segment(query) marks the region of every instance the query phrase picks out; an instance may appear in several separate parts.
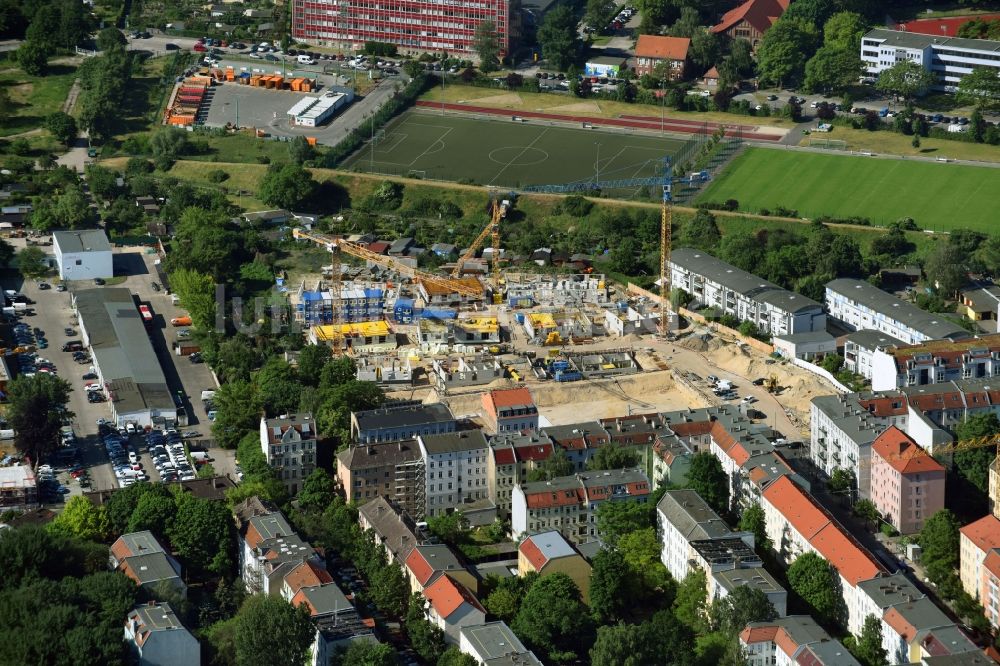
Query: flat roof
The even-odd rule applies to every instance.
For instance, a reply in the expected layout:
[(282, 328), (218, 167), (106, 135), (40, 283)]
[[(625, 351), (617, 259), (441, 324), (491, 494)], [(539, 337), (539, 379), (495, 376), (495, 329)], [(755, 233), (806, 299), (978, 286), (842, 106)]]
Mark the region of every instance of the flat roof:
[(901, 31), (895, 31), (883, 29), (873, 29), (864, 35), (863, 39), (873, 39), (882, 40), (883, 45), (901, 48), (922, 49), (932, 46), (944, 47), (987, 52), (1000, 52), (1000, 41), (938, 36)]
[(176, 413), (176, 407), (157, 356), (151, 345), (148, 335), (130, 291), (124, 288), (85, 289), (74, 294), (75, 305), (88, 335), (95, 362), (111, 392), (116, 412), (125, 414), (144, 410), (171, 414)]
[[(528, 665), (541, 663), (536, 660), (531, 662), (527, 657), (530, 653), (513, 632), (503, 621), (495, 621), (477, 625), (461, 627), (460, 632), (472, 646), (478, 657), (484, 659), (488, 664), (515, 663)], [(517, 661), (512, 660), (508, 662), (492, 661), (505, 658), (509, 659), (514, 655), (518, 655), (522, 658)]]
[(455, 432), (429, 435), (422, 435), (418, 437), (429, 454), (435, 454), (482, 449), (487, 449), (488, 445), (482, 430), (464, 430)]
[(372, 429), (380, 430), (393, 428), (421, 426), (428, 424), (444, 423), (456, 421), (453, 414), (444, 403), (432, 403), (431, 404), (409, 405), (398, 407), (387, 407), (355, 412), (353, 416), (360, 430), (365, 431)]
[(52, 232), (53, 241), (62, 253), (98, 252), (96, 251), (111, 252), (112, 248), (104, 231), (100, 229), (77, 230)]

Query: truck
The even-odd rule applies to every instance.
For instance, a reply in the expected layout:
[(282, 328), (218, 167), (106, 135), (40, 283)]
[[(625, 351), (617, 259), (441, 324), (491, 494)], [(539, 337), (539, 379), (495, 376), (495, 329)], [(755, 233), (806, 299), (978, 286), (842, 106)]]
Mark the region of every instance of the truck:
[(176, 327), (185, 326), (192, 326), (192, 320), (190, 316), (182, 316), (180, 317), (176, 317), (171, 319), (171, 325)]

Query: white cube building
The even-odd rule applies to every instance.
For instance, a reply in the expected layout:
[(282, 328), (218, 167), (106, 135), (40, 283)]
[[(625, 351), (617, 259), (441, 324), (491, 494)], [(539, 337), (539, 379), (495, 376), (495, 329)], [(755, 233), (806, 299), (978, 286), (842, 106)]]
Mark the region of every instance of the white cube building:
[(105, 232), (99, 229), (74, 231), (53, 231), (53, 248), (61, 280), (80, 280), (113, 277), (113, 268), (112, 249)]

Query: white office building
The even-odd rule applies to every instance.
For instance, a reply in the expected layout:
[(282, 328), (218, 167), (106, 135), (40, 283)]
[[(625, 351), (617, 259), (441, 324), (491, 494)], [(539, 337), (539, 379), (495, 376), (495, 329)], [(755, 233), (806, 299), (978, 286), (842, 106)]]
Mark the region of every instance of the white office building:
[(773, 335), (784, 335), (825, 330), (826, 318), (822, 305), (802, 295), (788, 291), (759, 277), (728, 264), (702, 251), (688, 248), (673, 250), (670, 257), (671, 285), (689, 293), (700, 303), (736, 317), (742, 321), (751, 321), (763, 332)]
[(929, 35), (881, 29), (874, 29), (863, 36), (861, 46), (861, 58), (870, 74), (876, 75), (900, 62), (911, 61), (934, 73), (938, 79), (935, 89), (953, 92), (962, 78), (978, 66), (994, 69), (1000, 76), (1000, 41), (985, 40)]
[(99, 229), (75, 231), (54, 231), (52, 235), (54, 252), (60, 280), (81, 280), (113, 277), (113, 265), (112, 248), (104, 231)]
[(826, 286), (826, 304), (830, 315), (854, 331), (870, 329), (893, 336), (906, 344), (916, 344), (927, 340), (946, 339), (954, 340), (969, 337), (969, 333), (940, 314), (929, 313), (878, 288), (865, 281), (847, 278), (831, 280)]

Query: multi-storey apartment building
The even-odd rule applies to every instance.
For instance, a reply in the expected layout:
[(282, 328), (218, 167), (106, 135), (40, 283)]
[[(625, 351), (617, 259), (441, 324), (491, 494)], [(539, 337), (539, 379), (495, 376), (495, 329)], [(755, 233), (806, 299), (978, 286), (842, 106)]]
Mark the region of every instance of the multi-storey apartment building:
[(979, 598), (981, 590), (982, 570), (985, 561), (990, 553), (1000, 550), (1000, 520), (991, 514), (962, 527), (960, 531), (960, 577), (963, 588), (968, 593), (975, 598)]
[(964, 379), (986, 379), (1000, 374), (1000, 335), (996, 334), (956, 341), (946, 340), (934, 340), (915, 345), (892, 346), (876, 350), (872, 358), (871, 384), (873, 390), (890, 390), (898, 388), (948, 382)]
[(942, 316), (929, 313), (878, 288), (865, 281), (847, 278), (838, 278), (827, 283), (825, 300), (830, 316), (840, 321), (852, 330), (872, 329), (895, 337), (907, 344), (915, 344), (930, 340), (948, 339), (953, 340), (967, 338), (971, 334)]
[(276, 472), (278, 478), (282, 480), (290, 494), (295, 495), (305, 479), (316, 469), (317, 435), (315, 423), (310, 413), (301, 413), (272, 419), (262, 418), (260, 424), (260, 436), (261, 448), (268, 463)]
[(511, 509), (511, 497), (513, 489), (516, 485), (526, 480), (529, 473), (553, 454), (554, 446), (546, 437), (531, 433), (524, 434), (511, 434), (494, 437), (490, 442), (487, 470), (488, 496), (501, 516), (508, 516)]
[(841, 642), (832, 637), (809, 616), (789, 616), (766, 622), (756, 622), (748, 624), (739, 635), (740, 643), (748, 666), (793, 666), (799, 664), (809, 664), (813, 666), (861, 666)]
[(446, 52), (468, 58), (478, 57), (474, 47), (476, 27), (487, 21), (492, 22), (501, 55), (506, 55), (512, 30), (510, 0), (475, 0), (469, 1), (443, 0), (292, 0), (292, 36), (297, 40), (352, 51), (360, 50), (366, 42), (373, 41), (394, 44), (402, 53)]
[(891, 426), (878, 436), (872, 444), (871, 459), (870, 499), (874, 502), (880, 513), (902, 534), (912, 534), (920, 531), (928, 518), (944, 507), (946, 469), (895, 426)]
[(482, 430), (465, 430), (451, 433), (423, 436), (416, 438), (424, 461), (425, 477), (425, 516), (438, 516), (461, 508), (462, 504), (488, 498), (488, 445)]
[(537, 430), (539, 421), (537, 408), (530, 392), (527, 388), (522, 388), (490, 390), (484, 393), (481, 398), (484, 417), (490, 430), (495, 433), (517, 433), (533, 431)]
[(963, 77), (977, 67), (990, 68), (1000, 75), (1000, 41), (947, 37), (881, 29), (874, 29), (865, 34), (861, 43), (861, 58), (870, 74), (876, 75), (900, 62), (911, 61), (933, 73), (937, 78), (935, 89), (953, 92)]
[(425, 485), (424, 462), (419, 446), (414, 439), (395, 442), (389, 442), (352, 446), (337, 454), (337, 473), (347, 501), (362, 503), (378, 496), (385, 497), (397, 503), (412, 515), (424, 515), (424, 489)]
[[(341, 288), (339, 319), (341, 323), (374, 321), (383, 319), (386, 301), (386, 291), (384, 286), (363, 286), (345, 283)], [(297, 290), (289, 293), (289, 301), (295, 321), (309, 326), (333, 324), (334, 320), (334, 298), (329, 286), (319, 282), (311, 289), (307, 289), (304, 280)]]
[(425, 404), (407, 401), (402, 403), (365, 411), (351, 412), (351, 439), (358, 444), (393, 442), (414, 438), (420, 435), (429, 435), (454, 432), (458, 424), (448, 407), (441, 403)]
[(874, 357), (878, 351), (906, 344), (896, 338), (876, 330), (863, 329), (847, 334), (843, 340), (844, 352), (843, 356), (845, 369), (860, 375), (869, 380), (873, 380)]
[(600, 472), (590, 472), (556, 478), (552, 480), (519, 484), (513, 489), (511, 519), (513, 536), (517, 539), (524, 535), (554, 530), (560, 532), (569, 542), (580, 543), (592, 540), (597, 536), (596, 513), (599, 505), (607, 501), (646, 501), (650, 492), (650, 484), (645, 474), (638, 470), (615, 470)]
[(724, 313), (755, 324), (761, 331), (775, 335), (784, 335), (825, 330), (826, 317), (822, 305), (804, 296), (786, 290), (759, 277), (737, 268), (702, 251), (688, 248), (678, 248), (670, 254), (671, 286), (684, 290), (705, 305), (713, 307)]

